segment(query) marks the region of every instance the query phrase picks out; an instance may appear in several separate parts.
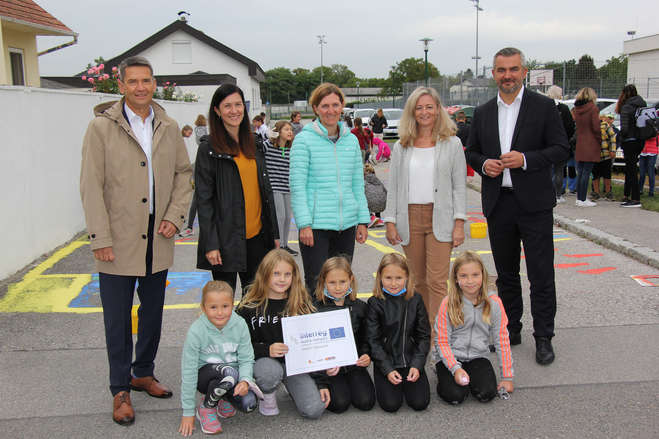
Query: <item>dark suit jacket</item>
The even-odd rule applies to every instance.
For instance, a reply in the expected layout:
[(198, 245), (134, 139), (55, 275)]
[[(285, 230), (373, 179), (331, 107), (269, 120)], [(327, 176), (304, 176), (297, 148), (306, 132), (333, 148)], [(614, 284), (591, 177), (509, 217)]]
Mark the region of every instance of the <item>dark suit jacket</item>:
[[(553, 100), (525, 88), (511, 144), (511, 149), (523, 153), (526, 159), (527, 169), (518, 168), (510, 170), (515, 197), (525, 211), (530, 212), (552, 209), (556, 203), (555, 191), (552, 182), (552, 164), (567, 160), (569, 153), (568, 140), (559, 114)], [(466, 152), (467, 161), (482, 177), (482, 188), (481, 192), (483, 209), (486, 217), (493, 211), (499, 196), (502, 180), (502, 173), (494, 179), (482, 174), (482, 167), (486, 159), (498, 159), (501, 154), (499, 138), (497, 97), (475, 109)]]

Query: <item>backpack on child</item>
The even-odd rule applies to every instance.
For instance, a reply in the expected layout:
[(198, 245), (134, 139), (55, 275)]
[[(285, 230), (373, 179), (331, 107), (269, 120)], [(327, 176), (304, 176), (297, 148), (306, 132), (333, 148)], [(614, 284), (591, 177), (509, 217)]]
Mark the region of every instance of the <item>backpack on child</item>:
[(659, 129), (659, 122), (657, 112), (659, 111), (654, 107), (641, 107), (636, 110), (635, 115), (635, 123), (637, 130), (639, 140), (646, 140), (657, 136)]

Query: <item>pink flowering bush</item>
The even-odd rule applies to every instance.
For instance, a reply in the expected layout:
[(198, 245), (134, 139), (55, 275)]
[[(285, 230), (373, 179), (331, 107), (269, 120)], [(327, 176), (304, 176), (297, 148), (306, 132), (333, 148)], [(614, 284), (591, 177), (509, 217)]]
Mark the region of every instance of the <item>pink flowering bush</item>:
[(88, 65), (87, 75), (83, 75), (81, 79), (89, 83), (92, 87), (91, 91), (104, 93), (119, 94), (119, 90), (117, 80), (119, 74), (117, 66), (112, 67), (111, 74), (104, 72), (105, 66), (102, 62), (94, 66)]

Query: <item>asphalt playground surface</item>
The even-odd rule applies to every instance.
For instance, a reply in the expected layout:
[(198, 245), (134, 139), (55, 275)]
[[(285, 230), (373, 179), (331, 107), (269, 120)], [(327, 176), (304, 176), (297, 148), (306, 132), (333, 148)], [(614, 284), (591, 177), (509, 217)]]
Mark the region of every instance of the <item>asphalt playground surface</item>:
[[(432, 390), (430, 407), (417, 413), (405, 406), (393, 415), (377, 407), (366, 413), (352, 408), (339, 416), (328, 412), (317, 422), (299, 418), (288, 395), (281, 389), (278, 396), (281, 415), (263, 418), (258, 412), (238, 415), (223, 422), (224, 437), (288, 437), (292, 438), (375, 437), (605, 438), (658, 438), (659, 430), (659, 287), (643, 285), (659, 285), (658, 269), (556, 226), (554, 232), (558, 308), (554, 343), (557, 359), (550, 367), (535, 364), (525, 267), (522, 263), (525, 310), (521, 345), (512, 348), (515, 373), (515, 390), (510, 399), (483, 404), (471, 399), (456, 408), (440, 401), (435, 391), (434, 361), (431, 354), (426, 367)], [(136, 391), (131, 394), (136, 413), (135, 425), (121, 428), (112, 421), (106, 353), (97, 278), (86, 236), (82, 234), (0, 283), (0, 437), (13, 438), (179, 437), (177, 430), (180, 419), (180, 355), (187, 329), (199, 313), (200, 289), (209, 278), (209, 273), (195, 270), (197, 235), (177, 241), (175, 263), (170, 271), (160, 348), (156, 364), (156, 376), (176, 392), (170, 400), (158, 400)], [(360, 297), (367, 298), (373, 285), (374, 272), (383, 253), (402, 250), (387, 243), (382, 229), (370, 229), (368, 243), (356, 246), (353, 268), (358, 278)], [(479, 251), (492, 275), (495, 271), (488, 240), (469, 237), (470, 224), (483, 222), (479, 192), (469, 189), (467, 239), (461, 248)], [(590, 226), (615, 234), (619, 223), (615, 213), (575, 210), (560, 205), (555, 212), (573, 222), (588, 214)], [(626, 210), (622, 219), (638, 229), (649, 220), (651, 233), (659, 222), (659, 214), (634, 214)], [(647, 235), (637, 246), (658, 247), (659, 234)], [(387, 171), (385, 164), (376, 168), (386, 185)], [(203, 436), (197, 425), (194, 437)]]

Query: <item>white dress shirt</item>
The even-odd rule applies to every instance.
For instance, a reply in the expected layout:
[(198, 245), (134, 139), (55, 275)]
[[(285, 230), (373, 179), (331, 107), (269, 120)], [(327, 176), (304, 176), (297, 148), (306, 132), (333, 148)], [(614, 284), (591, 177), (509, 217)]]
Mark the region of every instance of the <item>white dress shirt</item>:
[(153, 125), (154, 113), (152, 107), (150, 107), (149, 116), (144, 120), (130, 109), (126, 103), (124, 103), (124, 109), (133, 132), (146, 156), (147, 160), (149, 179), (149, 192), (148, 196), (149, 204), (149, 213), (154, 214), (153, 190), (154, 182), (152, 164), (152, 152), (153, 130)]
[[(511, 151), (512, 144), (512, 140), (521, 105), (522, 97), (525, 89), (523, 85), (514, 100), (509, 106), (503, 101), (499, 92), (497, 95), (498, 117), (498, 122), (500, 146), (502, 155)], [(504, 168), (502, 176), (502, 187), (513, 187), (509, 168)], [(524, 162), (523, 169), (526, 169), (526, 161), (524, 157)]]

